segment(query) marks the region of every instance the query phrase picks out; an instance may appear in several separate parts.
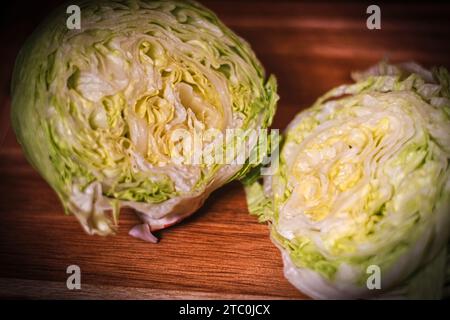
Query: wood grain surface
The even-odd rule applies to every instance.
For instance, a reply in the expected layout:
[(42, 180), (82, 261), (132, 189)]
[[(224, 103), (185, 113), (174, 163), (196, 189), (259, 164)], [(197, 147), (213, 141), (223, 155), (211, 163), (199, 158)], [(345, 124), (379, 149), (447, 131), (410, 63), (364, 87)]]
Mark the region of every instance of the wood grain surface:
[[(108, 237), (89, 236), (84, 233), (74, 217), (64, 215), (56, 195), (24, 159), (9, 124), (9, 83), (15, 57), (25, 38), (56, 1), (43, 1), (24, 8), (16, 3), (11, 5), (1, 24), (0, 116), (0, 298), (75, 298), (164, 299), (168, 298), (291, 299), (306, 298), (284, 279), (280, 255), (269, 239), (267, 227), (257, 223), (256, 219), (248, 215), (243, 190), (236, 181), (215, 192), (197, 213), (180, 224), (157, 233), (161, 241), (155, 245), (136, 240), (127, 235), (129, 229), (138, 221), (132, 211), (124, 210), (120, 218), (120, 227), (117, 235)], [(332, 87), (350, 81), (349, 74), (352, 70), (366, 68), (385, 57), (395, 61), (415, 60), (427, 66), (438, 65), (450, 66), (450, 5), (425, 3), (382, 3), (382, 30), (370, 30), (366, 28), (366, 10), (368, 3), (345, 2), (223, 1), (202, 1), (218, 14), (227, 25), (249, 41), (268, 71), (277, 75), (281, 99), (273, 127), (283, 129), (296, 113), (309, 105), (319, 96)], [(73, 264), (80, 265), (82, 289), (77, 291), (66, 290), (66, 267)]]

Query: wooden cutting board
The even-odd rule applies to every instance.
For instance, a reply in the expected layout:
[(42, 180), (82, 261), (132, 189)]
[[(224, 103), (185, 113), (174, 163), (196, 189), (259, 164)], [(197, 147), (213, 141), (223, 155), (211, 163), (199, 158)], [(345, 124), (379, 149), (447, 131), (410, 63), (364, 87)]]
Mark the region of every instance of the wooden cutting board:
[[(282, 298), (306, 298), (284, 279), (280, 254), (269, 240), (267, 226), (258, 224), (255, 218), (248, 215), (243, 189), (236, 181), (215, 192), (197, 213), (180, 224), (157, 233), (159, 244), (150, 244), (128, 237), (128, 230), (138, 221), (132, 211), (124, 210), (120, 218), (120, 228), (117, 235), (104, 238), (85, 234), (74, 217), (64, 215), (56, 195), (25, 160), (9, 125), (9, 82), (14, 59), (23, 40), (47, 9), (59, 1), (45, 1), (25, 11), (13, 4), (1, 35), (5, 47), (1, 52), (0, 150), (0, 297), (49, 298), (209, 298), (273, 299)], [(350, 71), (367, 67), (386, 57), (394, 61), (414, 60), (427, 66), (438, 65), (450, 66), (450, 6), (441, 4), (381, 4), (382, 16), (382, 30), (370, 30), (366, 29), (367, 5), (351, 3), (332, 4), (311, 2), (255, 1), (245, 2), (205, 1), (233, 30), (249, 41), (268, 71), (277, 75), (281, 99), (273, 127), (283, 129), (296, 113), (309, 105), (319, 96), (332, 87), (350, 81)], [(66, 287), (66, 267), (74, 264), (81, 268), (81, 290), (69, 291)]]

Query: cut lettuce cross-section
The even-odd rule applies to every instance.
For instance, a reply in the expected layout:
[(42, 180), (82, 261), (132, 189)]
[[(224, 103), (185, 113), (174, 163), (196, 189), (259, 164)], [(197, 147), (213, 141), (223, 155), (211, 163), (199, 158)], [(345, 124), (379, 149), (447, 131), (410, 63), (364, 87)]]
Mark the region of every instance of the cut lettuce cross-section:
[(379, 297), (434, 298), (441, 297), (444, 281), (450, 223), (450, 117), (449, 72), (443, 68), (436, 68), (431, 72), (413, 63), (394, 65), (382, 63), (365, 72), (353, 74), (356, 83), (338, 87), (325, 94), (310, 108), (298, 114), (286, 130), (277, 170), (273, 176), (265, 177), (264, 184), (249, 178), (246, 188), (250, 211), (270, 223), (271, 237), (282, 253), (286, 278), (300, 290), (314, 298), (356, 298)]
[(66, 25), (66, 8), (62, 7), (53, 13), (34, 33), (23, 47), (16, 62), (12, 87), (12, 121), (14, 130), (28, 159), (58, 194), (67, 212), (74, 214), (88, 233), (104, 235), (113, 233), (116, 229), (120, 207), (134, 208), (147, 226), (138, 226), (130, 234), (153, 241), (150, 231), (160, 229), (175, 223), (198, 209), (211, 192), (249, 169), (250, 164), (186, 163), (173, 161), (174, 155), (179, 153), (179, 141), (173, 138), (178, 130), (199, 135), (211, 129), (221, 132), (231, 129), (261, 129), (270, 125), (277, 100), (275, 80), (272, 76), (266, 79), (263, 68), (247, 43), (223, 25), (213, 13), (195, 2), (187, 1), (80, 1), (81, 29), (69, 30)]

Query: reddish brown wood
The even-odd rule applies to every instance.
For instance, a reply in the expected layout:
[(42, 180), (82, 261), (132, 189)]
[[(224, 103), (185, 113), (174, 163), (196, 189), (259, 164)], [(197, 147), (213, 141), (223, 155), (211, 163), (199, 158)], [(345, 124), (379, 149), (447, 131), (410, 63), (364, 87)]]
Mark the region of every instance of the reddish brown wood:
[[(34, 20), (22, 19), (10, 21), (9, 30), (1, 35), (7, 46), (2, 49), (0, 126), (0, 297), (65, 298), (299, 298), (305, 298), (283, 278), (280, 255), (269, 239), (267, 227), (257, 223), (256, 219), (248, 215), (242, 188), (236, 181), (215, 192), (200, 211), (179, 225), (157, 233), (161, 240), (157, 245), (145, 243), (127, 236), (128, 230), (137, 220), (131, 211), (124, 211), (120, 218), (120, 228), (117, 236), (105, 238), (85, 235), (74, 217), (65, 216), (55, 194), (25, 160), (9, 126), (9, 81), (15, 55), (26, 34), (34, 27)], [(415, 60), (427, 66), (439, 64), (450, 66), (450, 44), (449, 5), (413, 4), (382, 4), (382, 30), (370, 31), (365, 28), (365, 7), (361, 4), (342, 4), (253, 1), (243, 3), (236, 1), (204, 1), (234, 30), (249, 41), (269, 72), (277, 75), (281, 99), (274, 124), (274, 128), (284, 128), (297, 112), (311, 104), (316, 98), (332, 87), (350, 81), (350, 71), (367, 67), (388, 56), (395, 61)], [(65, 289), (66, 267), (74, 263), (81, 267), (83, 289), (75, 294)]]

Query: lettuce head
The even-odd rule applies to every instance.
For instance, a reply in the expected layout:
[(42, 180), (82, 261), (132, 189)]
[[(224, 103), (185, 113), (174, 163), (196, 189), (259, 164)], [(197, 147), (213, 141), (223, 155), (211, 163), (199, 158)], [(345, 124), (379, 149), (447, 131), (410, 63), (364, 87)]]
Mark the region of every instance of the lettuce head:
[[(234, 178), (239, 178), (252, 166), (248, 163), (236, 164), (174, 161), (174, 154), (184, 157), (189, 148), (180, 149), (178, 140), (173, 138), (176, 130), (197, 134), (213, 129), (221, 133), (231, 129), (254, 129), (265, 128), (271, 123), (277, 99), (275, 78), (266, 76), (263, 68), (248, 44), (229, 29), (210, 11), (193, 1), (137, 1), (79, 1), (81, 29), (68, 29), (66, 22), (69, 16), (64, 6), (57, 10), (28, 38), (17, 59), (12, 80), (12, 122), (15, 133), (29, 161), (57, 193), (67, 213), (75, 215), (87, 233), (103, 235), (114, 233), (117, 227), (119, 211), (123, 207), (134, 208), (144, 223), (132, 230), (131, 234), (150, 241), (155, 241), (150, 232), (173, 224), (197, 210), (212, 191)], [(211, 136), (203, 148), (212, 147), (217, 142)], [(256, 142), (250, 142), (249, 148), (258, 148)]]
[(272, 240), (281, 250), (285, 276), (298, 289), (312, 297), (320, 299), (390, 297), (419, 298), (437, 298), (441, 296), (444, 282), (450, 225), (450, 76), (445, 68), (436, 68), (430, 71), (412, 63), (394, 65), (382, 63), (366, 71), (352, 74), (356, 82), (333, 89), (317, 100), (314, 105), (298, 114), (286, 129), (275, 175), (264, 177), (264, 185), (254, 178), (248, 179), (246, 188), (250, 212), (269, 222)]

